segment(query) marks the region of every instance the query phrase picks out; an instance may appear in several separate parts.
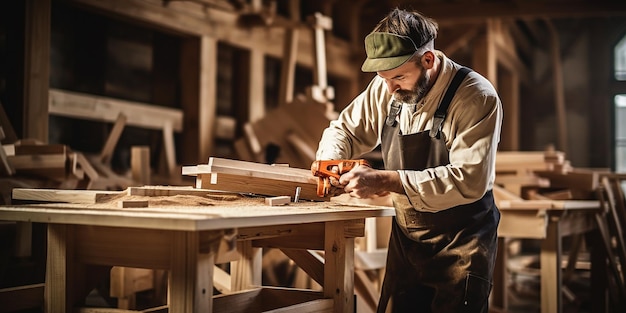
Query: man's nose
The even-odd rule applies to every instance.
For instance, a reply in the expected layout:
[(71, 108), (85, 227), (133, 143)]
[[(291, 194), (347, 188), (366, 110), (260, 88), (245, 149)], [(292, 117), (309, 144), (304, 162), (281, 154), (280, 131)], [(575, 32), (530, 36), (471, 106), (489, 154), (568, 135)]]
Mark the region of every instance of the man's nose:
[(389, 93), (393, 93), (397, 90), (400, 89), (399, 85), (395, 83), (392, 81), (388, 81), (386, 82), (388, 89)]

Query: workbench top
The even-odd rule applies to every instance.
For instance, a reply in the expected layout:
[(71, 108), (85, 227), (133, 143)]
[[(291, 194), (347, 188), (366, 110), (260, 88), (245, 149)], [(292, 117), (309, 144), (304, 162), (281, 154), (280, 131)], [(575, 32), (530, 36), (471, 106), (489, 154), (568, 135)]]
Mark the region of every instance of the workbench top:
[(394, 210), (390, 207), (359, 204), (328, 202), (300, 202), (279, 206), (266, 205), (263, 198), (245, 198), (223, 201), (204, 201), (189, 206), (190, 201), (175, 201), (178, 196), (166, 196), (164, 197), (151, 197), (149, 207), (131, 208), (121, 208), (111, 203), (61, 203), (27, 204), (0, 206), (0, 220), (62, 224), (70, 224), (102, 226), (131, 227), (170, 230), (197, 231), (240, 227), (303, 223), (388, 216), (394, 215)]

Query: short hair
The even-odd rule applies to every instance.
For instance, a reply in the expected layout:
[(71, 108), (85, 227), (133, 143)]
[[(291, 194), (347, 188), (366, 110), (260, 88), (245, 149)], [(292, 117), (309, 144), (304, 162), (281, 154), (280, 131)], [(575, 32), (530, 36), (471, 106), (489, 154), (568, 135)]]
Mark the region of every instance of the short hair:
[(383, 32), (390, 33), (411, 38), (419, 48), (429, 43), (433, 46), (426, 48), (433, 49), (434, 47), (434, 40), (437, 36), (438, 29), (438, 25), (436, 21), (416, 11), (407, 11), (399, 8), (395, 8), (375, 26), (372, 32)]

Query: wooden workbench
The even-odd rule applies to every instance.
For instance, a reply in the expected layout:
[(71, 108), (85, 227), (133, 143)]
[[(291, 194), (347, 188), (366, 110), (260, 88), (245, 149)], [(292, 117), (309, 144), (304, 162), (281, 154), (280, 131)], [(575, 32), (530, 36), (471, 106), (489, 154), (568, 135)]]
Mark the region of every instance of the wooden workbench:
[[(58, 203), (0, 206), (0, 220), (44, 223), (48, 224), (47, 270), (45, 288), (46, 312), (68, 312), (81, 305), (89, 274), (94, 267), (120, 266), (169, 270), (169, 286), (168, 311), (173, 313), (192, 312), (267, 312), (281, 308), (309, 312), (354, 312), (353, 281), (354, 237), (363, 236), (365, 218), (394, 215), (393, 208), (328, 202), (299, 202), (277, 207), (265, 205), (262, 198), (253, 199), (247, 198), (243, 201), (237, 200), (216, 202), (198, 206), (173, 205), (167, 201), (151, 202), (148, 207), (122, 208), (104, 203)], [(305, 252), (290, 254), (315, 279), (320, 281), (324, 291), (294, 290), (257, 285), (261, 270), (259, 262), (241, 262), (242, 268), (230, 272), (241, 276), (231, 278), (239, 284), (241, 291), (225, 295), (213, 296), (214, 266), (219, 243), (226, 239), (233, 239), (233, 246), (254, 248), (271, 247)], [(306, 250), (324, 250), (324, 261), (315, 263), (315, 258), (306, 257)]]
[[(562, 264), (563, 258), (562, 243), (564, 236), (583, 235), (597, 228), (594, 219), (600, 208), (600, 201), (578, 200), (512, 200), (510, 201), (499, 201), (498, 206), (501, 213), (501, 218), (498, 230), (498, 238), (509, 238), (534, 239), (540, 240), (540, 297), (542, 313), (558, 313), (563, 311), (563, 279)], [(499, 245), (499, 251), (498, 262), (495, 275), (492, 302), (496, 306), (506, 308), (507, 291), (505, 278), (506, 268), (506, 251), (504, 245)], [(600, 265), (594, 260), (604, 260), (599, 254), (601, 249), (592, 249), (592, 285), (600, 281), (595, 280), (603, 270), (604, 264)], [(602, 298), (596, 295), (593, 299), (600, 301), (593, 307), (594, 311), (601, 312), (604, 306), (601, 302)], [(592, 286), (593, 292), (601, 295), (607, 286)]]

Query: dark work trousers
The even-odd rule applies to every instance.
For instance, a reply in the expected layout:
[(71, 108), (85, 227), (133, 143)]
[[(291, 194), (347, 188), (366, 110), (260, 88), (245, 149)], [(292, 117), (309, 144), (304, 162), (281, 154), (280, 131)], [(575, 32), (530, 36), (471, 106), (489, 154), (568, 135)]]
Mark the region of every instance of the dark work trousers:
[[(399, 313), (434, 312), (462, 312), (467, 313), (488, 311), (488, 298), (492, 284), (492, 277), (497, 247), (497, 230), (500, 214), (494, 202), (492, 191), (490, 189), (481, 199), (473, 203), (458, 206), (434, 213), (417, 211), (411, 205), (405, 195), (394, 194), (393, 198), (396, 215), (394, 219), (389, 243), (386, 270), (378, 309), (378, 313), (389, 312)], [(448, 153), (441, 135), (433, 138), (428, 131), (407, 135), (401, 135), (396, 123), (389, 123), (383, 128), (382, 149), (385, 168), (390, 170), (403, 169), (419, 170), (429, 167), (449, 164)]]

